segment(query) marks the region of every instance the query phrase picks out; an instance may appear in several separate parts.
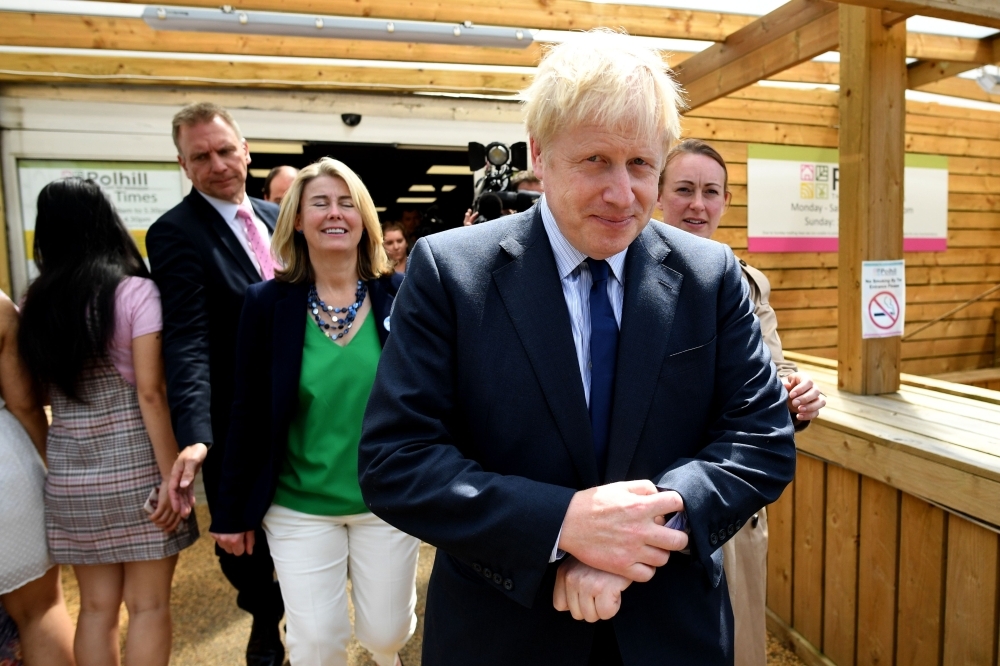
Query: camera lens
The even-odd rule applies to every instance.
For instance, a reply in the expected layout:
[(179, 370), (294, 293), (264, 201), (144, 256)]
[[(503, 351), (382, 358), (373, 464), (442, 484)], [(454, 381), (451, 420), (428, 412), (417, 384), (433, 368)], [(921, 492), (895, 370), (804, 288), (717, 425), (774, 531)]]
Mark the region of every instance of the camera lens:
[(503, 144), (498, 142), (494, 142), (487, 147), (486, 156), (490, 164), (498, 167), (507, 163), (509, 159), (509, 149)]

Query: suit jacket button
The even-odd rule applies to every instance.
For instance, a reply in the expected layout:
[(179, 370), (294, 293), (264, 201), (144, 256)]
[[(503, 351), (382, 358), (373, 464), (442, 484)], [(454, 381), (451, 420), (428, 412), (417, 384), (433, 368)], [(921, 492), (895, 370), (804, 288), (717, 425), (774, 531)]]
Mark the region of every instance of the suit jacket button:
[(498, 585), (500, 585), (501, 584), (503, 580), (502, 576), (498, 573), (494, 573), (492, 577), (493, 582)]
[(492, 571), (488, 568), (484, 568), (482, 573), (487, 579), (491, 579), (492, 577)]
[(727, 534), (725, 529), (724, 528), (719, 530), (719, 540), (723, 542), (726, 538)]
[(712, 546), (717, 545), (718, 541), (718, 537), (715, 533), (711, 533), (710, 538), (710, 542)]
[(513, 584), (512, 580), (508, 578), (503, 583), (505, 590), (510, 591), (513, 589)]
[(478, 563), (473, 563), (473, 568), (476, 573), (482, 573), (483, 567)]
[(728, 535), (731, 536), (735, 533), (735, 529), (734, 525), (730, 524), (728, 527)]

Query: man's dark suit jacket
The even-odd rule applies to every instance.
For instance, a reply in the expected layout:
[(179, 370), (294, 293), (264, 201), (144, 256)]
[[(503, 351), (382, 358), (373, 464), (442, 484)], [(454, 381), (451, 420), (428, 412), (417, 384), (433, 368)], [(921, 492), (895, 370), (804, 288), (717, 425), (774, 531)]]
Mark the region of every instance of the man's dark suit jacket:
[[(236, 338), (245, 292), (250, 285), (260, 282), (261, 278), (237, 237), (211, 204), (193, 188), (183, 201), (164, 214), (150, 228), (146, 237), (146, 245), (154, 279), (160, 290), (164, 318), (163, 345), (168, 395), (175, 434), (181, 448), (201, 441), (214, 447), (203, 467), (206, 490), (210, 505), (214, 504), (234, 389)], [(272, 203), (250, 198), (254, 211), (273, 233), (279, 208)]]
[(761, 507), (777, 498), (794, 473), (794, 441), (785, 393), (769, 361), (736, 259), (727, 247), (652, 221), (630, 246), (625, 263), (623, 307), (606, 478), (598, 478), (589, 418), (568, 314), (551, 247), (537, 208), (502, 220), (427, 237), (415, 245), (392, 317), (392, 336), (386, 345), (366, 414), (359, 458), (361, 489), (370, 509), (389, 523), (438, 547), (427, 598), (423, 664), (586, 665), (594, 628), (552, 608), (555, 565), (548, 562), (573, 492), (613, 481), (648, 479), (683, 496), (690, 525), (690, 557), (676, 552), (649, 582), (628, 587), (613, 623), (625, 665), (732, 664), (732, 616), (719, 548)]
[[(272, 280), (251, 286), (247, 293), (240, 324), (237, 352), (236, 390), (221, 476), (218, 499), (213, 509), (211, 531), (217, 533), (240, 533), (258, 528), (272, 502), (285, 458), (289, 428), (296, 411), (306, 326), (314, 324), (307, 317), (308, 284), (293, 285)], [(371, 309), (363, 325), (376, 325), (382, 346), (390, 333), (386, 325), (402, 275), (394, 274), (366, 282), (371, 301)]]

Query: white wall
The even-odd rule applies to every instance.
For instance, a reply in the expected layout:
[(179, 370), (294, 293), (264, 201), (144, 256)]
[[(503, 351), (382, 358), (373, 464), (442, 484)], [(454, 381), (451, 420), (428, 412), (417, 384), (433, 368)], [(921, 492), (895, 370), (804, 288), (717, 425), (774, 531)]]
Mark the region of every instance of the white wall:
[[(192, 97), (190, 91), (176, 93), (135, 90), (92, 92), (81, 90), (76, 96), (91, 99), (73, 99), (73, 94), (56, 94), (44, 89), (36, 98), (29, 95), (0, 96), (0, 151), (14, 297), (22, 295), (28, 280), (17, 166), (18, 159), (52, 159), (175, 162), (176, 154), (170, 135), (171, 116)], [(527, 139), (515, 106), (509, 103), (450, 99), (327, 94), (308, 97), (298, 94), (260, 93), (251, 91), (204, 95), (220, 103), (237, 102), (241, 108), (229, 107), (249, 142), (252, 155), (254, 140), (321, 141), (465, 147), (469, 141), (510, 143)], [(362, 113), (362, 122), (354, 128), (346, 126), (339, 117), (344, 112)]]

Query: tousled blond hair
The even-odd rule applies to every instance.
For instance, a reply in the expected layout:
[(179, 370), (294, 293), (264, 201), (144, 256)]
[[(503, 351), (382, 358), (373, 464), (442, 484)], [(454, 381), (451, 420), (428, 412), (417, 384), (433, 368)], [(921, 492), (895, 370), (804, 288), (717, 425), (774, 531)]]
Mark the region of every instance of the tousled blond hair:
[(315, 281), (307, 244), (303, 235), (295, 232), (295, 225), (300, 213), (302, 193), (306, 184), (318, 176), (328, 176), (342, 179), (346, 184), (356, 209), (360, 212), (363, 225), (362, 238), (358, 245), (358, 274), (360, 279), (368, 281), (390, 273), (392, 269), (384, 249), (382, 231), (374, 203), (368, 190), (356, 173), (345, 164), (329, 157), (324, 157), (300, 171), (282, 200), (279, 214), (271, 245), (272, 253), (285, 268), (274, 271), (277, 280), (296, 284)]
[(656, 137), (662, 139), (664, 156), (680, 133), (679, 109), (684, 107), (679, 88), (660, 52), (641, 45), (626, 34), (599, 27), (549, 49), (539, 66), (532, 84), (522, 94), (526, 126), (530, 136), (543, 145), (560, 131), (586, 123), (610, 128), (641, 138)]

